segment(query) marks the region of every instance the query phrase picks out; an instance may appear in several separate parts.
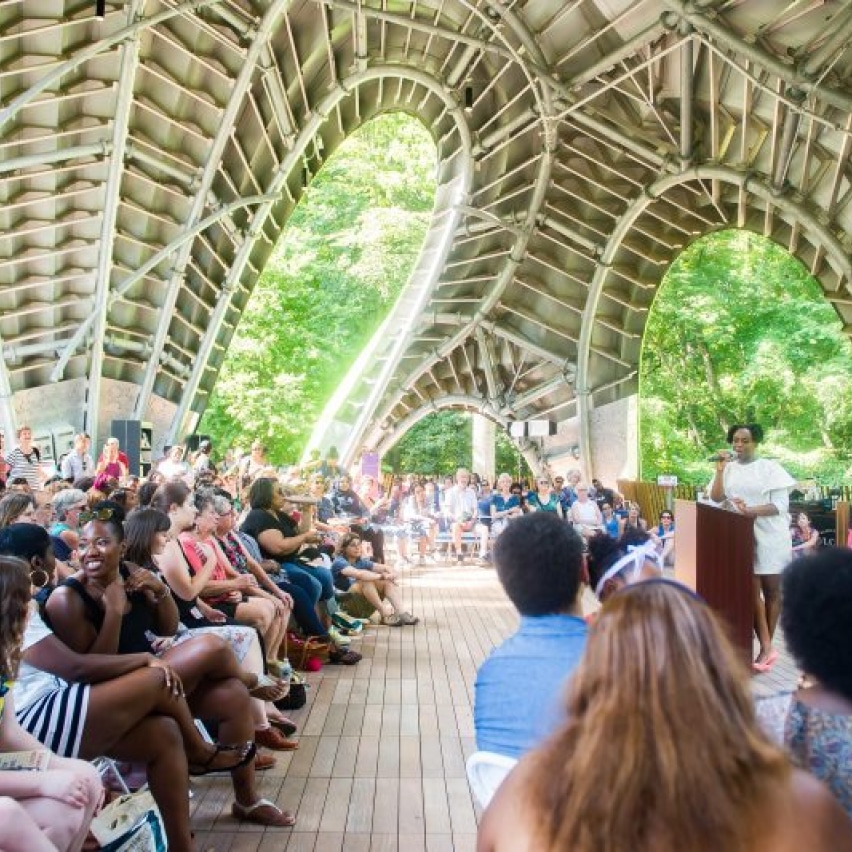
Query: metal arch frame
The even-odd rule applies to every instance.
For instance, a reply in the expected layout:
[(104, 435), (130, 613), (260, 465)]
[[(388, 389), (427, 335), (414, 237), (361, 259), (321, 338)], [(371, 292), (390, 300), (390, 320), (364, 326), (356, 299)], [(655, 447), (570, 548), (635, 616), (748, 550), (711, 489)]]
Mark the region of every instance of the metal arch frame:
[[(273, 0), (265, 12), (254, 36), (237, 78), (233, 83), (228, 104), (220, 119), (218, 131), (206, 155), (206, 161), (185, 226), (190, 229), (199, 221), (208, 203), (208, 195), (220, 165), (223, 153), (244, 103), (245, 94), (253, 80), (259, 60), (280, 17), (290, 5), (293, 0)], [(184, 282), (185, 271), (192, 252), (192, 241), (183, 244), (172, 270), (165, 299), (160, 309), (161, 320), (157, 325), (150, 358), (138, 393), (134, 415), (135, 419), (144, 419), (171, 325), (172, 314), (181, 288)]]
[(776, 192), (770, 185), (753, 174), (736, 171), (730, 167), (713, 165), (697, 165), (677, 174), (664, 176), (647, 188), (642, 196), (636, 199), (624, 213), (614, 228), (602, 254), (590, 286), (582, 321), (578, 352), (576, 389), (581, 455), (591, 466), (591, 438), (589, 424), (591, 390), (587, 387), (591, 353), (591, 343), (598, 306), (612, 262), (623, 241), (635, 222), (648, 206), (663, 196), (668, 190), (685, 183), (704, 180), (717, 180), (734, 185), (785, 211), (817, 236), (816, 244), (824, 247), (834, 262), (835, 267), (848, 281), (852, 281), (852, 264), (840, 241), (808, 211), (803, 206)]
[(11, 101), (7, 106), (0, 109), (0, 131), (15, 116), (20, 109), (68, 73), (126, 39), (137, 38), (139, 33), (174, 17), (204, 8), (222, 4), (225, 0), (187, 0), (181, 3), (149, 18), (145, 18), (110, 35), (79, 51), (47, 74)]
[[(181, 233), (181, 235), (158, 251), (111, 292), (111, 299), (115, 300), (123, 296), (133, 285), (185, 243), (237, 210), (277, 199), (265, 194), (243, 197), (223, 206), (190, 229)], [(96, 318), (91, 314), (80, 326), (65, 346), (51, 374), (50, 381), (59, 382), (69, 360), (82, 344)]]
[[(88, 380), (84, 427), (91, 435), (94, 446), (98, 446), (98, 424), (104, 356), (104, 342), (106, 330), (116, 221), (121, 200), (119, 190), (124, 169), (128, 130), (138, 60), (139, 36), (138, 31), (123, 44), (113, 132), (111, 160), (104, 192), (105, 198), (98, 259), (95, 276), (95, 286), (93, 310), (96, 317)], [(144, 0), (131, 0), (128, 10), (128, 20), (133, 22)]]
[[(662, 4), (672, 13), (688, 23), (706, 36), (711, 37), (731, 48), (737, 53), (755, 62), (792, 86), (824, 100), (847, 114), (852, 112), (852, 97), (846, 95), (833, 89), (819, 85), (819, 81), (814, 81), (814, 72), (806, 70), (809, 64), (805, 62), (805, 71), (801, 67), (786, 65), (756, 45), (746, 42), (705, 14), (694, 10), (694, 3), (689, 0), (662, 0)], [(852, 22), (847, 22), (847, 26), (852, 30)]]
[[(247, 238), (231, 268), (193, 366), (192, 374), (186, 384), (169, 434), (169, 440), (174, 441), (182, 427), (193, 401), (220, 329), (230, 305), (232, 292), (240, 278), (265, 221), (279, 197), (286, 179), (334, 108), (352, 94), (358, 86), (376, 79), (402, 79), (418, 83), (435, 95), (444, 103), (458, 128), (464, 160), (465, 185), (462, 197), (467, 194), (469, 181), (473, 171), (471, 134), (462, 110), (457, 102), (438, 80), (425, 72), (402, 66), (387, 64), (360, 71), (346, 77), (317, 105), (307, 122), (299, 132), (290, 151), (282, 162), (268, 192), (270, 199), (255, 212)], [(343, 402), (351, 389), (343, 379), (330, 402)], [(356, 365), (365, 366), (369, 357), (369, 349), (379, 337), (375, 336), (356, 361)], [(458, 213), (446, 227), (451, 236), (457, 227)], [(434, 211), (433, 220), (439, 216), (442, 211)], [(436, 270), (434, 276), (436, 281), (440, 270)]]
[[(550, 87), (543, 84), (539, 99), (541, 113), (540, 119), (544, 124), (544, 153), (540, 160), (535, 184), (523, 225), (493, 288), (478, 310), (470, 326), (460, 330), (453, 340), (460, 342), (468, 336), (493, 308), (511, 281), (513, 273), (523, 260), (524, 252), (534, 230), (535, 215), (545, 200), (555, 149), (555, 124), (550, 126), (552, 102)], [(379, 379), (372, 386), (367, 400), (363, 405), (344, 447), (340, 451), (343, 464), (349, 464), (370, 420), (374, 418), (376, 407), (387, 388), (395, 363), (390, 357), (386, 362)], [(506, 10), (500, 8), (526, 50), (546, 67), (543, 54), (530, 33), (514, 15), (505, 15)], [(340, 409), (339, 401), (332, 410), (330, 400), (312, 434), (308, 446), (318, 445), (323, 431), (333, 420), (332, 412)], [(359, 379), (354, 365), (340, 386), (347, 388), (347, 396)], [(535, 87), (524, 61), (513, 51), (534, 93)], [(497, 33), (493, 22), (469, 3), (464, 3)], [(459, 344), (454, 341), (447, 351), (451, 351)], [(373, 338), (377, 341), (384, 324)], [(426, 367), (418, 372), (418, 377), (430, 368)], [(433, 356), (431, 366), (441, 358)], [(331, 399), (337, 402), (337, 394)], [(373, 341), (366, 348), (374, 346)]]

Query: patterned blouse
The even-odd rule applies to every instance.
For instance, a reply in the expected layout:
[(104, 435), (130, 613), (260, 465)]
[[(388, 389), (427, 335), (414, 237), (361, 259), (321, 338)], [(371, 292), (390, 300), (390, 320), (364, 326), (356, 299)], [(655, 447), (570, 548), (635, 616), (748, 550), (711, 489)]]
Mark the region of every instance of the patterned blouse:
[(852, 818), (852, 715), (830, 713), (810, 706), (794, 698), (787, 716), (785, 728), (785, 742), (796, 763), (824, 782)]

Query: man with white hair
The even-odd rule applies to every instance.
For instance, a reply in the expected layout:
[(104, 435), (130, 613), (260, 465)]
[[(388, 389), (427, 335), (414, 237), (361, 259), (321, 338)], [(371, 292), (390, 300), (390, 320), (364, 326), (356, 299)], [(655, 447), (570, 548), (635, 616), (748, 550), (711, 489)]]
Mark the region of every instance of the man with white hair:
[(456, 473), (456, 484), (447, 491), (444, 506), (444, 512), (450, 522), (453, 547), (459, 564), (464, 562), (462, 538), (465, 532), (476, 531), (480, 538), (480, 559), (484, 560), (487, 553), (489, 532), (488, 527), (483, 524), (478, 523), (478, 496), (474, 488), (470, 485), (471, 477), (470, 472), (464, 468), (459, 468)]

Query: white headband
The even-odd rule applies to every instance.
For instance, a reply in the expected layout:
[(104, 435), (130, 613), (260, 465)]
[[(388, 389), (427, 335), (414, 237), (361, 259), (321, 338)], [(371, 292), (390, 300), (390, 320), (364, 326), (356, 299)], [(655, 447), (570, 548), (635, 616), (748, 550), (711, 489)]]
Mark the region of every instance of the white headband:
[(599, 600), (607, 582), (615, 577), (632, 564), (633, 568), (630, 580), (637, 580), (646, 560), (651, 561), (659, 566), (659, 556), (653, 543), (649, 541), (641, 545), (630, 545), (627, 549), (627, 553), (615, 562), (603, 575), (595, 588), (594, 593)]

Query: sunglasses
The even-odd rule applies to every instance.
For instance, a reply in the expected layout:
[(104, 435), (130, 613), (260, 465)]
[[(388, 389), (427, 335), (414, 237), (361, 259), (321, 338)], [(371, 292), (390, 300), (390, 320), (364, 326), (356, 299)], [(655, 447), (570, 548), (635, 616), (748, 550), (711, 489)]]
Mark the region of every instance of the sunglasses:
[(112, 520), (116, 515), (116, 511), (111, 508), (103, 508), (98, 510), (82, 512), (79, 517), (80, 522), (84, 525), (92, 521), (105, 521)]

